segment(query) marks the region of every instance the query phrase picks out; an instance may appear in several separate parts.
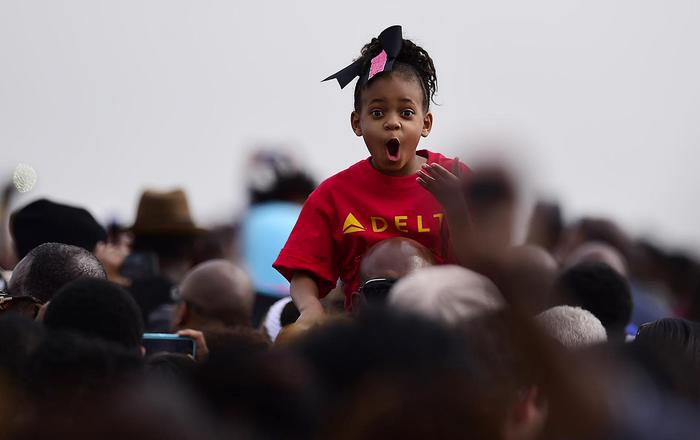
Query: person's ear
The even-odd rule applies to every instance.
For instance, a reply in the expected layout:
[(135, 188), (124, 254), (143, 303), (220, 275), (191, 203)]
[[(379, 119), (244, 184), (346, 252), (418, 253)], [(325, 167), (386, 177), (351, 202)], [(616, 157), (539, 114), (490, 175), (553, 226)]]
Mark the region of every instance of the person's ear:
[(183, 302), (176, 305), (174, 310), (172, 319), (171, 324), (171, 329), (176, 330), (183, 327), (187, 320), (189, 313), (189, 311), (186, 303)]
[(538, 438), (545, 424), (548, 414), (548, 403), (537, 386), (531, 386), (521, 391), (519, 397), (511, 406), (503, 427), (503, 438), (513, 440)]
[(357, 136), (362, 136), (362, 130), (360, 124), (360, 116), (358, 112), (354, 110), (351, 114), (351, 126), (353, 131), (356, 135)]
[(360, 311), (365, 301), (364, 295), (358, 292), (355, 291), (351, 293), (351, 304), (353, 313), (356, 313)]
[(41, 306), (37, 312), (37, 313), (34, 320), (38, 322), (43, 322), (46, 311), (49, 304), (49, 302), (44, 303), (46, 304), (41, 305)]
[(145, 357), (146, 355), (146, 350), (144, 346), (142, 345), (139, 347), (140, 351), (141, 357)]
[(432, 114), (429, 110), (424, 117), (423, 120), (423, 125), (421, 133), (422, 138), (423, 137), (427, 137), (429, 134), (432, 128), (433, 122), (433, 116)]

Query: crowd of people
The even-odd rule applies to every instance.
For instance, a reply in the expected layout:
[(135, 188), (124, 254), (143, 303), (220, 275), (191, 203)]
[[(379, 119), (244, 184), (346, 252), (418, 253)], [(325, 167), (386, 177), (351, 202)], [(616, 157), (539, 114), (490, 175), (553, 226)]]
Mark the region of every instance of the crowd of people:
[[(666, 251), (646, 241), (631, 239), (611, 221), (587, 218), (566, 225), (556, 205), (540, 203), (533, 213), (526, 245), (510, 246), (493, 239), (509, 232), (492, 230), (474, 265), (438, 264), (432, 252), (416, 241), (402, 236), (379, 241), (362, 257), (359, 272), (361, 288), (352, 295), (349, 309), (341, 287), (322, 298), (326, 318), (310, 327), (297, 323), (300, 313), (288, 294), (263, 290), (264, 281), (255, 282), (243, 243), (249, 217), (232, 226), (204, 229), (193, 224), (184, 192), (144, 191), (134, 224), (105, 230), (86, 210), (41, 199), (10, 211), (4, 203), (3, 218), (10, 234), (3, 237), (6, 282), (0, 304), (0, 403), (4, 416), (0, 429), (4, 438), (90, 437), (261, 438), (480, 438), (499, 439), (620, 438), (694, 438), (699, 426), (693, 414), (700, 402), (700, 350), (697, 319), (699, 264), (687, 255)], [(514, 214), (513, 182), (491, 170), (474, 170), (464, 189), (476, 216), (490, 219)], [(173, 333), (196, 341), (195, 353), (146, 352), (143, 332)], [(287, 178), (278, 176), (261, 205), (298, 202), (314, 188), (309, 178), (291, 198), (278, 195), (280, 185), (288, 190)], [(487, 225), (509, 228), (513, 219), (500, 219)]]
[(205, 228), (193, 221), (185, 191), (144, 190), (133, 222), (103, 226), (85, 209), (41, 198), (15, 207), (10, 186), (0, 202), (0, 284), (0, 438), (353, 439), (417, 438), (530, 440), (587, 439), (698, 439), (700, 394), (700, 265), (690, 253), (672, 251), (626, 233), (611, 220), (585, 217), (568, 223), (556, 202), (540, 202), (534, 207), (524, 242), (516, 245), (514, 236), (519, 200), (518, 181), (498, 165), (474, 169), (436, 153), (415, 149), (420, 138), (428, 135), (433, 121), (428, 107), (436, 87), (435, 66), (425, 50), (402, 38), (396, 25), (365, 45), (358, 60), (332, 77), (343, 86), (358, 75), (351, 127), (365, 142), (372, 156), (318, 185), (282, 153), (260, 152), (249, 165), (250, 209), (234, 224)]

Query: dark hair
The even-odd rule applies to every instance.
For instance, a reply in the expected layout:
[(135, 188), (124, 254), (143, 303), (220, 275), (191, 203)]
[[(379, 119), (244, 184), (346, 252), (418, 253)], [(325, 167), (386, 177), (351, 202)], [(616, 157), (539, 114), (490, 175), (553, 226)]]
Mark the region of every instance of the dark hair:
[(280, 317), (280, 324), (283, 328), (293, 323), (300, 317), (300, 313), (293, 301), (289, 301), (284, 307), (281, 312)]
[[(437, 90), (437, 82), (436, 73), (433, 61), (426, 50), (407, 39), (403, 39), (402, 47), (394, 63), (392, 72), (407, 75), (413, 75), (418, 81), (421, 86), (423, 94), (423, 107), (427, 111), (434, 96)], [(361, 56), (358, 58), (363, 61), (360, 70), (362, 72), (367, 72), (374, 57), (381, 53), (383, 49), (378, 39), (374, 38), (361, 49)], [(361, 92), (372, 83), (375, 78), (383, 76), (379, 74), (363, 84), (361, 80), (357, 81), (354, 93), (354, 105), (355, 111), (359, 111), (361, 106)]]
[(11, 377), (18, 377), (27, 361), (37, 347), (42, 342), (44, 335), (44, 330), (42, 326), (36, 322), (15, 314), (8, 314), (0, 316), (0, 372)]
[(300, 343), (297, 349), (316, 375), (321, 391), (321, 406), (328, 414), (321, 414), (321, 420), (327, 421), (322, 438), (457, 438), (469, 433), (472, 439), (494, 438), (493, 424), (485, 422), (480, 404), (483, 391), (479, 385), (474, 363), (464, 339), (437, 324), (418, 317), (402, 315), (387, 309), (372, 309), (359, 316), (353, 321), (338, 321), (311, 331)]
[(671, 393), (677, 397), (682, 397), (696, 403), (700, 402), (700, 340), (698, 336), (700, 328), (699, 323), (677, 318), (666, 318), (644, 324), (640, 327), (633, 343), (625, 345), (624, 353), (647, 374), (654, 384), (663, 390)]
[(302, 201), (306, 199), (317, 186), (313, 179), (303, 172), (296, 172), (292, 174), (276, 176), (276, 180), (272, 187), (264, 190), (253, 188), (250, 189), (250, 204), (257, 204), (272, 201)]
[(657, 350), (665, 350), (672, 351), (677, 355), (685, 357), (696, 369), (700, 371), (700, 323), (677, 318), (666, 318), (644, 324), (639, 329), (635, 340), (635, 344), (640, 344), (647, 345)]
[(15, 269), (18, 276), (10, 282), (9, 290), (11, 295), (15, 296), (22, 295), (30, 295), (44, 302), (50, 301), (53, 295), (64, 285), (74, 280), (85, 277), (91, 278), (106, 279), (106, 272), (99, 260), (91, 253), (80, 247), (58, 243), (44, 243), (31, 250)]
[(146, 359), (144, 367), (145, 371), (146, 379), (151, 381), (155, 380), (167, 385), (178, 386), (188, 383), (192, 379), (196, 365), (195, 360), (185, 354), (177, 353), (160, 352), (150, 356)]
[(593, 313), (601, 322), (606, 330), (609, 340), (619, 342), (625, 341), (625, 328), (631, 319), (632, 303), (630, 288), (626, 279), (605, 263), (595, 262), (586, 262), (575, 265), (563, 272), (558, 278), (555, 284), (555, 294), (559, 295), (559, 300), (564, 304), (581, 307)]
[(60, 403), (62, 410), (96, 395), (95, 392), (105, 391), (109, 387), (117, 386), (138, 377), (142, 370), (142, 361), (138, 354), (106, 341), (87, 337), (78, 334), (60, 331), (53, 331), (46, 336), (33, 352), (27, 363), (22, 376), (22, 381), (30, 395), (40, 403)]
[(106, 280), (90, 279), (81, 279), (68, 284), (58, 291), (47, 307), (44, 322), (49, 329), (56, 329), (74, 331), (88, 337), (100, 338), (120, 345), (130, 349), (140, 347), (143, 330), (143, 323), (139, 307), (129, 293), (121, 287)]
[(171, 261), (188, 260), (193, 256), (196, 237), (190, 235), (174, 234), (163, 234), (157, 235), (135, 234), (132, 246), (133, 252), (154, 252), (158, 257), (159, 261)]

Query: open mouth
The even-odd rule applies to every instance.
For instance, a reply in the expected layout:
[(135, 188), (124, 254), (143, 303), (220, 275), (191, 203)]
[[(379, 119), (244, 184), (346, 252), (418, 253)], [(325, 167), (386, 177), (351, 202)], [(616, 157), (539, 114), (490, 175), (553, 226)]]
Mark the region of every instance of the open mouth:
[(400, 142), (397, 138), (393, 138), (386, 142), (386, 146), (388, 159), (392, 161), (398, 161), (400, 157), (399, 156), (399, 152)]

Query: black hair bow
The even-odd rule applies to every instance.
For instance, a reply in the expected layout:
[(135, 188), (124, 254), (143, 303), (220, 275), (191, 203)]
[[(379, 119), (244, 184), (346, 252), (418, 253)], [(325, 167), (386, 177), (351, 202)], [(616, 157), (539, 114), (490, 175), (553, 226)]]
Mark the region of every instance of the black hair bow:
[(402, 29), (400, 25), (394, 25), (381, 32), (378, 39), (383, 50), (372, 59), (368, 71), (363, 73), (360, 70), (364, 61), (361, 57), (348, 66), (336, 73), (324, 79), (323, 82), (332, 79), (336, 79), (342, 89), (356, 77), (360, 75), (360, 81), (364, 84), (377, 74), (386, 71), (391, 71), (394, 63), (401, 49), (403, 40), (402, 35)]

